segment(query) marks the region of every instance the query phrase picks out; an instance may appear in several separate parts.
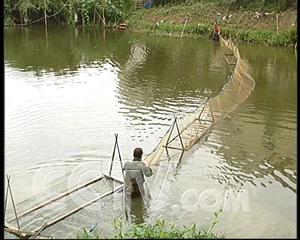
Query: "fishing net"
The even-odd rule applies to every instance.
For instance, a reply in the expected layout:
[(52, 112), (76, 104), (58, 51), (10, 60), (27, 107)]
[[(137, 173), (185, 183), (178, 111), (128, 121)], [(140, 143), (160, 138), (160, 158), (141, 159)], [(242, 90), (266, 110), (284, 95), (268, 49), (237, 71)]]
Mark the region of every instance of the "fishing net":
[(175, 118), (173, 123), (168, 130), (159, 143), (150, 154), (146, 156), (144, 161), (151, 165), (157, 164), (160, 160), (168, 157), (171, 149), (187, 151), (206, 134), (215, 124), (221, 120), (239, 104), (248, 98), (255, 86), (255, 80), (247, 73), (248, 67), (242, 60), (238, 49), (234, 44), (231, 39), (227, 40), (223, 39), (220, 35), (221, 46), (226, 48), (231, 52), (223, 54), (228, 65), (233, 65), (232, 73), (228, 77), (227, 81), (218, 95), (210, 98), (208, 97), (204, 103), (192, 113), (181, 119)]
[[(226, 47), (230, 52), (224, 54), (227, 64), (233, 66), (231, 75), (228, 77), (227, 81), (218, 95), (214, 97), (209, 97), (193, 112), (180, 119), (175, 118), (168, 130), (159, 143), (150, 154), (146, 156), (145, 161), (150, 165), (157, 164), (160, 160), (170, 158), (170, 150), (180, 150), (181, 154), (189, 149), (197, 142), (217, 123), (221, 120), (239, 104), (248, 98), (255, 86), (255, 82), (251, 76), (247, 73), (248, 69), (247, 65), (242, 61), (238, 49), (231, 40), (225, 40), (220, 36), (221, 47)], [(74, 201), (74, 191), (78, 192), (79, 187), (73, 190), (67, 192), (33, 208), (19, 215), (20, 219), (20, 224), (22, 228), (27, 228), (35, 234), (40, 231), (62, 220), (83, 208), (120, 189), (121, 186), (93, 199), (84, 199), (76, 198), (78, 201)], [(49, 208), (41, 208), (51, 202), (65, 200), (61, 197), (67, 195), (72, 197), (73, 201), (68, 201), (69, 204), (62, 204), (59, 208), (56, 204), (55, 211), (47, 215)], [(100, 178), (89, 182), (84, 185), (87, 192), (87, 185), (99, 180)], [(49, 221), (47, 225), (43, 225), (42, 228), (33, 229), (43, 224), (45, 221)], [(11, 231), (18, 231), (12, 227), (6, 227)], [(74, 203), (79, 203), (80, 207), (75, 208)], [(6, 224), (16, 219), (12, 218)], [(102, 191), (106, 189), (104, 184)], [(61, 213), (68, 211), (68, 213), (64, 214)], [(61, 216), (55, 218), (57, 214)], [(97, 184), (98, 188), (101, 185)], [(83, 202), (88, 201), (87, 204)], [(85, 196), (87, 194), (81, 194)]]

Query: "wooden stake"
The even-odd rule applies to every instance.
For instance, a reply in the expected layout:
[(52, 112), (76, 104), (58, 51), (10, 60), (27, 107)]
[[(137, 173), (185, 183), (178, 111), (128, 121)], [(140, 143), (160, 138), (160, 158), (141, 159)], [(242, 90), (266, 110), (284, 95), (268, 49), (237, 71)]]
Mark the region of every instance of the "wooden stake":
[[(177, 131), (179, 134), (178, 133), (180, 141), (181, 142), (182, 150), (183, 151), (185, 149), (181, 136), (178, 124), (177, 125), (177, 120), (175, 117), (175, 120)], [(194, 119), (193, 122), (195, 121)]]
[[(102, 176), (100, 177), (98, 177), (86, 183), (72, 189), (68, 191), (45, 202), (40, 204), (39, 205), (24, 212), (17, 216), (18, 217), (20, 217), (28, 214), (49, 204), (57, 200), (74, 192), (75, 191), (87, 186), (100, 180), (104, 177)], [(7, 221), (8, 223), (16, 219), (17, 218), (12, 218)]]
[(210, 102), (208, 102), (210, 110), (212, 117), (212, 122), (214, 122), (215, 121), (212, 109)]
[(278, 26), (279, 22), (278, 18), (278, 14), (277, 12), (276, 16), (277, 28), (276, 26), (277, 34), (278, 36)]
[(200, 121), (201, 117), (201, 116), (204, 111), (205, 107), (208, 102), (210, 98), (209, 96), (208, 96), (205, 103), (203, 105), (202, 110), (201, 110), (199, 115), (198, 118)]
[(181, 39), (183, 35), (183, 33), (184, 32), (187, 22), (187, 21), (189, 18), (190, 17), (186, 17), (185, 23), (181, 34)]
[(121, 155), (119, 147), (119, 145), (117, 142), (117, 148), (120, 162), (121, 169), (123, 177), (124, 180), (124, 174), (122, 162)]
[(166, 146), (166, 151), (168, 146), (168, 144), (171, 142), (169, 142), (173, 129), (174, 129), (176, 117), (174, 115), (174, 120), (172, 126), (171, 124), (170, 133), (168, 137), (167, 142), (165, 148)]
[[(7, 186), (5, 198), (5, 202), (4, 211), (4, 217), (5, 215), (6, 210), (8, 195), (8, 184)], [(10, 175), (8, 178), (8, 183), (10, 180)]]
[(95, 26), (96, 16), (95, 10), (94, 10), (93, 23), (94, 27)]
[(113, 151), (111, 163), (110, 168), (109, 175), (111, 178), (111, 173), (112, 171), (114, 158), (117, 144), (117, 138), (118, 134), (115, 134), (115, 142)]
[(105, 12), (103, 7), (102, 16), (103, 16), (102, 19), (104, 28), (106, 28), (105, 17)]
[(37, 230), (37, 232), (33, 237), (32, 239), (35, 239), (39, 234), (40, 236), (40, 234), (47, 226), (46, 222), (40, 229), (38, 232)]
[(15, 215), (15, 218), (18, 226), (18, 230), (20, 230), (20, 226), (19, 223), (16, 209), (14, 200), (11, 187), (10, 188), (10, 183), (8, 175), (6, 175), (7, 177), (8, 182), (8, 186), (10, 193), (12, 202)]
[(44, 9), (45, 23), (45, 27), (47, 27), (47, 16), (46, 9), (47, 7), (46, 0), (44, 0)]
[(111, 163), (110, 168), (109, 175), (111, 178), (112, 167), (113, 169), (114, 158), (116, 150), (117, 149), (119, 157), (121, 169), (123, 177), (124, 179), (124, 174), (122, 162), (121, 155), (118, 143), (118, 134), (115, 134), (115, 143), (113, 151)]

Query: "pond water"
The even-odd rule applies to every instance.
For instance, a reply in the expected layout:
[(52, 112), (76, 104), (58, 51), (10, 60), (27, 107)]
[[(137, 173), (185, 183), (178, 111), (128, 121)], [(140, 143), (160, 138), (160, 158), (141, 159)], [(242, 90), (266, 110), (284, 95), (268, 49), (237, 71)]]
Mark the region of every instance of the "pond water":
[[(42, 25), (28, 28), (4, 28), (5, 102), (5, 173), (9, 174), (17, 211), (21, 212), (88, 180), (109, 169), (116, 133), (123, 162), (132, 160), (132, 152), (135, 147), (142, 147), (145, 153), (150, 153), (168, 129), (175, 116), (182, 117), (198, 108), (208, 96), (216, 96), (223, 86), (230, 71), (223, 56), (224, 50), (219, 43), (200, 39), (182, 39), (151, 37), (123, 31), (106, 31), (91, 29), (49, 26), (47, 30)], [(297, 150), (296, 132), (297, 118), (297, 61), (294, 49), (243, 44), (238, 44), (242, 59), (249, 65), (249, 72), (256, 82), (256, 87), (247, 100), (243, 102), (179, 160), (153, 167), (155, 174), (146, 181), (153, 198), (144, 206), (137, 202), (132, 202), (133, 210), (132, 221), (151, 222), (158, 218), (172, 219), (178, 226), (195, 224), (209, 228), (214, 218), (213, 211), (221, 207), (226, 208), (218, 217), (219, 222), (212, 231), (223, 234), (228, 238), (296, 238)], [(108, 234), (111, 230), (113, 216), (119, 217), (118, 193), (86, 208), (45, 230), (45, 233), (64, 238), (74, 238), (83, 227), (87, 229), (95, 223), (99, 223), (96, 229), (99, 233)], [(43, 212), (39, 212), (33, 217), (39, 227), (47, 220), (65, 213), (64, 207), (68, 204), (69, 210), (91, 199), (104, 189), (111, 189), (111, 182), (103, 181), (96, 188), (60, 204)], [(8, 197), (6, 219), (13, 217), (12, 203)], [(205, 209), (201, 204), (201, 199), (206, 196), (213, 198)], [(115, 175), (121, 174), (116, 157)], [(28, 227), (28, 220), (24, 220), (20, 227)]]

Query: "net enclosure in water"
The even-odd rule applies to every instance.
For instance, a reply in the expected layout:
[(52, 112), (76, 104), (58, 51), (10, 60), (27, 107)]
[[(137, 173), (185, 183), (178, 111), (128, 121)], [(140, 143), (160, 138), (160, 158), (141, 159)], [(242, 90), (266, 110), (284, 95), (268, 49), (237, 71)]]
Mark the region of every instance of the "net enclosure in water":
[[(150, 165), (158, 164), (160, 160), (164, 160), (169, 158), (171, 154), (169, 154), (172, 149), (181, 151), (181, 153), (188, 150), (206, 134), (215, 124), (219, 122), (240, 103), (246, 100), (251, 93), (255, 86), (255, 82), (251, 76), (247, 73), (248, 69), (247, 65), (242, 61), (238, 49), (231, 40), (225, 40), (220, 36), (221, 45), (229, 49), (231, 52), (224, 55), (228, 64), (233, 66), (232, 73), (228, 78), (226, 83), (220, 92), (216, 97), (207, 98), (204, 104), (203, 104), (192, 113), (181, 119), (175, 118), (173, 123), (168, 130), (159, 143), (150, 154), (146, 156), (145, 161)], [(49, 205), (54, 202), (62, 201), (64, 197), (74, 195), (80, 189), (84, 189), (88, 192), (88, 186), (92, 188), (94, 182), (98, 184), (103, 177), (116, 180), (118, 179), (111, 177), (111, 173), (115, 150), (117, 149), (119, 153), (120, 163), (121, 159), (116, 133), (116, 139), (109, 176), (104, 175), (91, 180), (86, 183), (69, 190), (42, 203), (18, 215), (15, 210), (15, 217), (9, 219), (5, 222), (4, 227), (7, 231), (21, 238), (37, 237), (43, 231), (47, 228), (61, 221), (71, 215), (109, 195), (120, 190), (123, 186), (123, 181), (118, 181), (122, 184), (113, 189), (110, 189), (106, 192), (86, 202), (82, 202), (81, 206), (74, 208), (74, 201), (68, 201), (68, 204), (63, 204), (55, 206), (55, 211), (46, 217), (46, 214), (49, 209), (44, 207)], [(18, 228), (9, 224), (17, 219)], [(20, 224), (22, 228), (28, 228), (26, 231), (20, 230)], [(9, 176), (8, 178), (8, 186), (9, 184)], [(86, 193), (82, 195), (86, 196)], [(48, 221), (48, 223), (43, 222)]]
[(162, 159), (169, 156), (169, 152), (171, 149), (175, 149), (183, 151), (187, 151), (209, 131), (210, 131), (215, 124), (220, 121), (239, 104), (248, 98), (255, 86), (255, 81), (248, 73), (248, 67), (241, 58), (238, 47), (233, 43), (231, 39), (226, 40), (220, 37), (221, 46), (230, 50), (230, 53), (224, 54), (225, 59), (228, 64), (233, 66), (232, 72), (219, 94), (215, 97), (207, 98), (206, 102), (193, 112), (181, 119), (177, 119), (175, 118), (173, 123), (168, 130), (159, 143), (150, 154), (146, 156), (144, 161), (151, 165), (157, 164)]

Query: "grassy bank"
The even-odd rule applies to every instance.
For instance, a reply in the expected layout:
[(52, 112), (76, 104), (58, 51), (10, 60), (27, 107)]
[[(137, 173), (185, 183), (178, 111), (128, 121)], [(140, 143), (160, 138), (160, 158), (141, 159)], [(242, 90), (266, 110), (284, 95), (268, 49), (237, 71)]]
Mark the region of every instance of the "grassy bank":
[(294, 46), (297, 41), (297, 6), (293, 5), (285, 11), (279, 11), (271, 5), (267, 8), (253, 2), (248, 4), (232, 6), (216, 0), (211, 2), (205, 1), (190, 1), (180, 4), (155, 7), (148, 9), (138, 9), (128, 18), (128, 29), (132, 31), (145, 33), (151, 35), (177, 37), (199, 37), (210, 38), (213, 25), (213, 21), (217, 20), (221, 28), (223, 37), (227, 38), (231, 37), (237, 41), (260, 44), (283, 46)]
[[(218, 223), (217, 219), (220, 212), (222, 212), (222, 208), (219, 211), (214, 213), (215, 218), (211, 225), (208, 229), (200, 228), (195, 224), (193, 224), (190, 226), (185, 226), (182, 228), (178, 228), (171, 220), (167, 221), (164, 219), (156, 219), (154, 223), (129, 224), (119, 219), (114, 218), (113, 222), (113, 226), (115, 233), (110, 239), (202, 239), (213, 238), (211, 239), (226, 238), (221, 234), (216, 234), (212, 232), (213, 228)], [(100, 237), (97, 231), (91, 233), (85, 229), (83, 229), (82, 232), (77, 234), (76, 237), (78, 239), (103, 239), (104, 236)]]
[[(137, 224), (125, 225), (123, 221), (119, 219), (114, 219), (114, 224), (115, 234), (109, 239), (204, 239), (213, 239), (224, 238), (224, 236), (220, 234), (216, 234), (211, 232), (212, 228), (208, 229), (199, 228), (196, 224), (189, 226), (185, 226), (181, 229), (177, 228), (173, 222), (167, 222), (163, 219), (157, 219), (154, 223), (150, 224), (142, 223), (144, 224)], [(93, 232), (91, 233), (85, 229), (83, 229), (82, 232), (77, 234), (76, 239), (104, 239), (98, 232)]]

